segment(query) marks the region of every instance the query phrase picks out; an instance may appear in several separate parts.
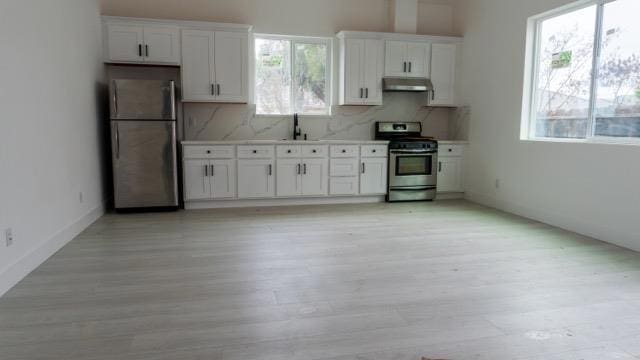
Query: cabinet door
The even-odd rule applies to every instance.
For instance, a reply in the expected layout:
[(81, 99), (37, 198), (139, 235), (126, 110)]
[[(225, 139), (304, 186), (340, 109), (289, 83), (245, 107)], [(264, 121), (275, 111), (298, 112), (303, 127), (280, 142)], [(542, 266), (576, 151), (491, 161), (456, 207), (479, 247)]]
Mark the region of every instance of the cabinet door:
[(215, 69), (214, 74), (216, 89), (216, 100), (227, 102), (247, 102), (247, 82), (248, 58), (247, 54), (248, 50), (248, 35), (242, 33), (220, 32), (215, 32), (215, 60), (214, 65)]
[(273, 163), (273, 159), (258, 159), (244, 160), (238, 160), (238, 197), (246, 199), (249, 198), (273, 198), (275, 193)]
[(184, 185), (185, 201), (194, 200), (211, 199), (211, 193), (209, 161), (207, 160), (184, 160)]
[(210, 163), (211, 189), (211, 197), (215, 199), (232, 198), (236, 196), (236, 161), (231, 159), (224, 160), (211, 160)]
[(407, 57), (408, 67), (406, 76), (409, 77), (425, 78), (429, 76), (430, 52), (430, 44), (426, 43), (410, 42), (407, 45)]
[(143, 28), (139, 26), (127, 25), (121, 25), (109, 24), (107, 27), (107, 60), (115, 62), (143, 62), (144, 60), (142, 51), (143, 43)]
[(437, 187), (437, 191), (441, 193), (452, 192), (463, 192), (462, 183), (462, 157), (440, 157), (438, 165)]
[(314, 158), (316, 159), (303, 159), (302, 190), (302, 195), (307, 196), (326, 196), (328, 193), (328, 159)]
[(277, 171), (276, 190), (277, 197), (287, 197), (298, 196), (302, 194), (301, 175), (302, 166), (300, 158), (295, 158), (293, 159), (278, 159), (276, 166)]
[(144, 28), (144, 52), (145, 62), (168, 64), (180, 64), (179, 34), (179, 28), (168, 26), (148, 26)]
[(363, 76), (363, 85), (365, 89), (365, 96), (364, 103), (368, 105), (382, 105), (382, 81), (384, 64), (383, 43), (379, 40), (370, 40), (365, 41), (364, 73)]
[(364, 71), (363, 65), (365, 54), (365, 40), (355, 39), (345, 39), (345, 51), (344, 88), (344, 99), (343, 103), (346, 105), (357, 105), (363, 103), (363, 80), (362, 82)]
[(405, 77), (407, 69), (404, 64), (407, 62), (407, 46), (406, 42), (394, 41), (389, 40), (385, 42), (385, 56), (384, 75), (390, 77)]
[(456, 49), (456, 44), (433, 44), (431, 52), (431, 78), (435, 91), (434, 98), (428, 104), (438, 106), (455, 106), (455, 91), (454, 87), (455, 81)]
[(209, 31), (189, 30), (182, 30), (182, 66), (183, 100), (188, 101), (212, 101), (215, 99), (213, 86), (214, 82), (213, 75), (214, 43), (214, 33)]
[(366, 195), (387, 194), (387, 158), (367, 158), (361, 160), (360, 189), (360, 194)]

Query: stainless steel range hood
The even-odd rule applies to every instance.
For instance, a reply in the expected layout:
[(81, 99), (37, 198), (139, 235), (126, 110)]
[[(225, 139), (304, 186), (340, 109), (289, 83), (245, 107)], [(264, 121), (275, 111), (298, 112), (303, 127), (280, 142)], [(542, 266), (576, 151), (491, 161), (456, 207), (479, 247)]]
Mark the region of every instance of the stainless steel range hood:
[(422, 92), (433, 91), (433, 85), (430, 79), (424, 78), (411, 78), (391, 77), (387, 77), (383, 79), (383, 91), (392, 91), (415, 92)]

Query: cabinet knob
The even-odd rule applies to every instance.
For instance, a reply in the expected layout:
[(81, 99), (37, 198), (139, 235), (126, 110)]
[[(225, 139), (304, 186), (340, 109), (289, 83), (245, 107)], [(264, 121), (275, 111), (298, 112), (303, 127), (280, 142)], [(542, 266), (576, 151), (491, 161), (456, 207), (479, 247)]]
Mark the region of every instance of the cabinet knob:
[(372, 150), (373, 153), (377, 153), (376, 152), (375, 148), (374, 150)]
[(287, 153), (291, 153), (292, 151), (291, 150), (287, 150)]
[(343, 148), (342, 153), (346, 153), (346, 149), (344, 149)]
[(452, 149), (448, 149), (449, 152), (452, 152)]
[(256, 154), (257, 154), (257, 150), (253, 150), (253, 153)]
[(313, 153), (317, 153), (317, 150), (313, 149), (312, 152)]
[(211, 150), (207, 150), (206, 152), (207, 154), (211, 154)]

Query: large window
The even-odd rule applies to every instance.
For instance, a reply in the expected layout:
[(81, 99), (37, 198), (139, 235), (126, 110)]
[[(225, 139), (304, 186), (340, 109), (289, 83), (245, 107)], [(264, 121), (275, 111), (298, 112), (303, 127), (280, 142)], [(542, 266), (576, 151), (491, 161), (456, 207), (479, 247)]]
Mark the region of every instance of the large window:
[(598, 0), (532, 19), (533, 39), (533, 57), (529, 96), (529, 112), (526, 116), (528, 134), (527, 138), (553, 138), (603, 140), (614, 141), (622, 138), (640, 140), (640, 40), (640, 22), (636, 19), (640, 11), (640, 0), (618, 0), (610, 1)]
[(331, 39), (289, 37), (257, 35), (255, 39), (255, 97), (257, 109), (257, 114), (268, 115), (286, 115), (296, 113), (308, 115), (329, 115), (330, 89), (330, 73)]

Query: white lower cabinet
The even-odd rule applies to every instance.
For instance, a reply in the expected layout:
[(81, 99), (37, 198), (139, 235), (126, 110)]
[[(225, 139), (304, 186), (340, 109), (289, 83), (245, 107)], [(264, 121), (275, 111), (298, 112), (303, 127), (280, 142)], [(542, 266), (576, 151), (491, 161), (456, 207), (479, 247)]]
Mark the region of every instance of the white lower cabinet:
[(463, 178), (464, 156), (464, 145), (444, 145), (439, 148), (438, 166), (437, 185), (437, 189), (438, 193), (460, 193), (465, 192)]
[(328, 160), (323, 158), (303, 159), (277, 159), (277, 178), (276, 193), (278, 197), (313, 196), (324, 196), (328, 194)]
[(302, 168), (302, 196), (324, 196), (328, 195), (328, 159), (315, 158), (313, 159), (303, 159)]
[[(195, 142), (191, 144), (183, 144), (184, 168), (184, 193), (186, 202), (200, 202), (208, 200), (255, 199), (281, 199), (339, 197), (376, 196), (386, 195), (387, 190), (387, 144), (375, 144), (359, 145), (355, 144), (329, 145), (320, 143), (312, 145), (273, 145), (257, 144), (253, 145), (220, 143), (208, 143)], [(201, 207), (207, 205), (192, 205)]]
[(205, 170), (208, 173), (209, 160), (185, 160), (183, 165), (184, 177), (185, 200), (196, 200), (211, 199), (211, 186), (209, 177), (205, 174)]
[(238, 162), (238, 197), (242, 199), (248, 199), (271, 198), (275, 196), (274, 163), (274, 159), (240, 159)]
[(300, 196), (302, 193), (302, 180), (301, 176), (302, 170), (301, 159), (277, 159), (277, 178), (276, 193), (278, 197), (285, 197)]
[(236, 176), (235, 175), (235, 160), (226, 159), (220, 160), (191, 159), (184, 162), (184, 176), (185, 200), (225, 199), (235, 197)]
[(367, 195), (372, 195), (387, 194), (387, 157), (383, 158), (362, 158), (361, 163), (360, 186), (360, 194)]

